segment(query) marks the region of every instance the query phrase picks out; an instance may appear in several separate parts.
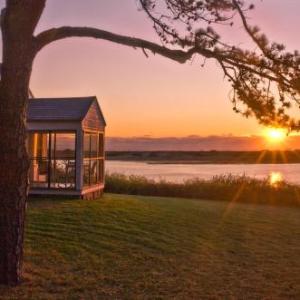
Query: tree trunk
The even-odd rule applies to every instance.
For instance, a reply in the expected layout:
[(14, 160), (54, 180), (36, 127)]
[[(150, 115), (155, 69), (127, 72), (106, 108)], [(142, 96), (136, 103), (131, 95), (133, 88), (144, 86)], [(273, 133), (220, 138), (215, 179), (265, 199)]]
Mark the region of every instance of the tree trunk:
[[(23, 253), (24, 222), (27, 191), (27, 185), (28, 162), (25, 145), (26, 132), (25, 131), (25, 109), (21, 107), (21, 103), (26, 103), (27, 93), (27, 89), (18, 87), (24, 85), (18, 79), (16, 83), (12, 85), (16, 87), (14, 91), (8, 86), (1, 82), (0, 93), (0, 130), (1, 134), (0, 141), (0, 246), (0, 284), (5, 284), (14, 285), (19, 284)], [(15, 73), (17, 78), (17, 70), (10, 73)]]
[(0, 90), (0, 130), (1, 134), (0, 141), (0, 246), (0, 283), (14, 285), (19, 283), (23, 252), (24, 221), (28, 182), (27, 176), (29, 167), (25, 144), (26, 136), (26, 111), (28, 96), (28, 90), (31, 66), (31, 59), (29, 54), (20, 56), (20, 50), (11, 49), (9, 53), (4, 52)]
[[(13, 285), (17, 285), (20, 281), (21, 270), (23, 258), (23, 250), (24, 228), (25, 213), (28, 184), (28, 174), (29, 162), (25, 145), (26, 139), (26, 117), (29, 83), (33, 59), (35, 55), (33, 32), (43, 7), (44, 1), (37, 0), (23, 1), (7, 1), (7, 7), (2, 11), (1, 18), (1, 25), (3, 44), (3, 55), (1, 71), (0, 94), (0, 284)], [(35, 6), (38, 2), (39, 7)]]

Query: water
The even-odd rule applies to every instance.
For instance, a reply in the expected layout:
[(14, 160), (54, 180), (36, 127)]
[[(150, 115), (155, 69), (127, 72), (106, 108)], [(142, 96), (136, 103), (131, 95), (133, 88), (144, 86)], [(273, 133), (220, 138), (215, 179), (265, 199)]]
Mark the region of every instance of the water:
[(300, 164), (148, 164), (144, 162), (112, 161), (106, 161), (106, 170), (110, 173), (120, 173), (128, 175), (141, 175), (151, 179), (160, 180), (158, 179), (163, 179), (174, 182), (181, 182), (185, 180), (197, 177), (201, 179), (209, 179), (216, 175), (224, 175), (228, 174), (239, 175), (244, 175), (258, 179), (270, 178), (271, 181), (276, 181), (284, 180), (290, 183), (300, 184)]

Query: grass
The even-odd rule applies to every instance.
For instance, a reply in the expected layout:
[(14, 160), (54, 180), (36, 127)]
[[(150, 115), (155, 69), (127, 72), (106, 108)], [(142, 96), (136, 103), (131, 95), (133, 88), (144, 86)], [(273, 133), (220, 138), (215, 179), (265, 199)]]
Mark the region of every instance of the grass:
[(33, 200), (29, 201), (26, 233), (25, 252), (24, 281), (22, 285), (16, 288), (0, 288), (0, 299), (237, 299), (300, 299), (300, 209), (293, 207), (279, 207), (250, 204), (229, 204), (225, 202), (133, 196), (106, 194), (103, 198), (96, 201), (62, 200)]
[(191, 179), (181, 183), (170, 182), (163, 180), (158, 181), (152, 180), (142, 176), (128, 175), (114, 173), (106, 175), (106, 192), (113, 193), (137, 195), (172, 197), (177, 197), (197, 199), (217, 200), (230, 201), (249, 203), (269, 204), (281, 206), (283, 205), (294, 206), (300, 206), (300, 186), (289, 184), (285, 182), (281, 182), (271, 185), (268, 179), (260, 180), (244, 176), (240, 176), (226, 175), (216, 176), (209, 180), (196, 179)]

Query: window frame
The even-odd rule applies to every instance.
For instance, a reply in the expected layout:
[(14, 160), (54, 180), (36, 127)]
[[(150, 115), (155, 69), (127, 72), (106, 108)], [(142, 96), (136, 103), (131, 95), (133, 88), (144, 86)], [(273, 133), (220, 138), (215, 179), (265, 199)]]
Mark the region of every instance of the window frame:
[[(84, 131), (83, 132), (83, 146), (85, 146), (85, 141), (86, 135), (89, 135), (89, 154), (87, 158), (86, 155), (86, 149), (83, 147), (83, 188), (88, 188), (90, 187), (104, 184), (104, 164), (105, 158), (104, 141), (105, 134), (104, 136), (104, 131), (98, 131), (86, 130)], [(98, 156), (92, 156), (92, 137), (93, 135), (97, 135), (97, 150)], [(92, 183), (91, 176), (92, 162), (96, 162), (96, 166), (97, 170), (96, 177), (96, 183)], [(85, 181), (86, 162), (88, 162), (88, 182)]]
[[(53, 190), (57, 191), (62, 190), (60, 191), (69, 190), (76, 190), (77, 188), (77, 157), (78, 153), (77, 144), (77, 131), (75, 130), (28, 130), (27, 133), (27, 141), (30, 134), (35, 134), (46, 133), (47, 135), (48, 142), (47, 157), (29, 157), (30, 163), (35, 160), (40, 159), (46, 159), (47, 163), (47, 187), (37, 187), (33, 186), (30, 182), (29, 185), (30, 189), (47, 190)], [(61, 133), (66, 134), (70, 134), (70, 133), (75, 135), (74, 143), (75, 149), (74, 158), (67, 158), (67, 160), (71, 160), (74, 161), (75, 165), (74, 180), (74, 187), (67, 188), (57, 187), (59, 188), (53, 187), (51, 187), (51, 164), (53, 160), (52, 157), (52, 134), (58, 134)], [(28, 143), (27, 146), (29, 146)]]

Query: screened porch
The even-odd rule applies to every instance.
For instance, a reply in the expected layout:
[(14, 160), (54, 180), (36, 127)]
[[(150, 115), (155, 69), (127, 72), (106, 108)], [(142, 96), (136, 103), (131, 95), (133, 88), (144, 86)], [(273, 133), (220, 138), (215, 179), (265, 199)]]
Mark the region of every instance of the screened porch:
[(85, 198), (91, 198), (98, 195), (103, 190), (104, 184), (104, 149), (105, 121), (97, 101), (94, 96), (87, 98), (40, 99), (34, 99), (30, 100), (28, 118), (28, 131), (27, 146), (30, 159), (30, 169), (29, 173), (30, 189), (30, 194), (48, 194), (52, 195), (57, 194), (80, 196), (86, 195)]

